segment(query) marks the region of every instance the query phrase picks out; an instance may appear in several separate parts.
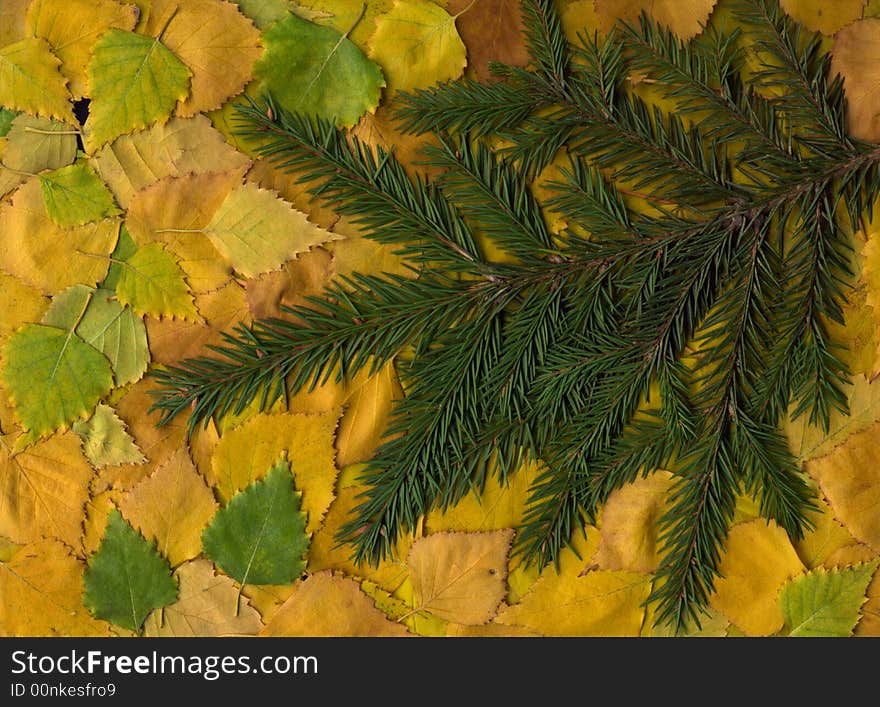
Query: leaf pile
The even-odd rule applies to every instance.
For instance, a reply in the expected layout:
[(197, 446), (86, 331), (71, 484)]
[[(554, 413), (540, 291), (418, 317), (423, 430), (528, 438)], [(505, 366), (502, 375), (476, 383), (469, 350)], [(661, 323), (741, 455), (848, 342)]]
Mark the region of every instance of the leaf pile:
[[(656, 635), (646, 601), (658, 563), (656, 522), (670, 479), (659, 472), (611, 495), (597, 523), (540, 576), (509, 553), (537, 468), (521, 468), (504, 487), (490, 479), (480, 495), (423, 518), (418, 536), (400, 540), (394, 560), (357, 566), (334, 539), (358, 502), (358, 467), (379, 444), (394, 400), (405, 396), (392, 362), (372, 376), (347, 376), (291, 397), (286, 407), (232, 411), (188, 439), (183, 420), (156, 429), (148, 373), (222, 342), (221, 332), (242, 320), (287, 314), (281, 307), (306, 303), (335, 277), (355, 272), (412, 274), (401, 257), (367, 239), (347, 220), (313, 203), (294, 179), (249, 153), (232, 133), (233, 105), (268, 89), (287, 110), (319, 114), (376, 146), (392, 147), (415, 173), (419, 139), (399, 133), (390, 117), (396, 94), (465, 76), (489, 79), (489, 61), (526, 62), (518, 4), (509, 0), (437, 3), (426, 0), (370, 0), (364, 7), (342, 0), (231, 2), (223, 0), (154, 0), (136, 5), (110, 0), (31, 0), (0, 6), (0, 483), (0, 635)], [(880, 369), (880, 227), (866, 223), (856, 249), (862, 275), (839, 336), (849, 344), (851, 418), (833, 417), (828, 436), (792, 424), (788, 439), (825, 501), (811, 532), (795, 545), (743, 499), (722, 562), (723, 576), (699, 635), (878, 635), (880, 522), (874, 509), (880, 499), (880, 384), (872, 382)], [(834, 69), (846, 76), (852, 136), (880, 138), (880, 100), (876, 91), (880, 22), (857, 0), (821, 14), (814, 0), (787, 0), (784, 8), (834, 44)], [(567, 33), (602, 31), (646, 8), (684, 39), (726, 11), (712, 0), (559, 3)]]

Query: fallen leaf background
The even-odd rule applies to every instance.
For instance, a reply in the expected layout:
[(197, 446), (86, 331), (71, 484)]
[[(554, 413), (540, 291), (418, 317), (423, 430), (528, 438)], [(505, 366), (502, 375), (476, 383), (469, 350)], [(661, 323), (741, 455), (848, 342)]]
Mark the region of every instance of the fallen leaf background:
[[(417, 536), (400, 539), (393, 557), (374, 567), (356, 565), (333, 537), (357, 503), (359, 466), (379, 444), (395, 400), (405, 395), (392, 362), (372, 377), (344, 378), (293, 396), (288, 407), (226, 415), (187, 439), (182, 419), (156, 429), (147, 371), (199, 353), (236, 322), (283, 314), (282, 305), (304, 304), (335, 277), (356, 271), (409, 273), (401, 259), (304, 194), (291, 177), (254, 158), (231, 132), (232, 105), (269, 89), (285, 108), (324, 114), (372, 145), (391, 147), (413, 170), (420, 140), (399, 134), (389, 116), (396, 93), (462, 77), (493, 81), (489, 62), (527, 63), (516, 0), (305, 0), (299, 1), (154, 0), (137, 6), (114, 0), (18, 0), (0, 5), (0, 594), (1, 636), (291, 636), (662, 636), (645, 605), (659, 560), (656, 523), (672, 475), (659, 470), (612, 494), (598, 519), (563, 552), (559, 566), (539, 573), (511, 554), (514, 529), (526, 508), (527, 488), (540, 469), (524, 466), (503, 485), (491, 478), (481, 494), (425, 518)], [(744, 499), (729, 538), (710, 612), (692, 636), (880, 635), (880, 474), (880, 382), (880, 227), (875, 220), (854, 237), (861, 274), (838, 336), (850, 346), (852, 416), (834, 418), (828, 435), (792, 422), (786, 433), (820, 499), (810, 534), (795, 543)], [(833, 70), (846, 76), (852, 136), (880, 140), (880, 8), (867, 0), (782, 0), (785, 11), (828, 38)], [(728, 0), (560, 0), (566, 33), (603, 31), (646, 10), (686, 39), (729, 11)], [(250, 545), (232, 542), (221, 526), (259, 521), (277, 527), (279, 535)], [(260, 573), (245, 560), (264, 545), (287, 563)], [(286, 503), (286, 517), (259, 505), (268, 490)]]

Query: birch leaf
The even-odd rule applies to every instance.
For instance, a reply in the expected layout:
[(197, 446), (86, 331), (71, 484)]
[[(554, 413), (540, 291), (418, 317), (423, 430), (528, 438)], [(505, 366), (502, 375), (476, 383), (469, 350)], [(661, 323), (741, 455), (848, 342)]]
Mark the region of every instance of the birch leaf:
[(494, 616), (504, 596), (507, 571), (507, 554), (514, 535), (511, 529), (479, 533), (435, 533), (414, 542), (406, 559), (413, 587), (415, 611), (426, 611), (442, 619), (468, 625), (482, 625)]
[(868, 18), (851, 24), (840, 30), (835, 36), (830, 72), (832, 76), (838, 73), (845, 79), (847, 106), (847, 124), (849, 133), (855, 137), (872, 142), (880, 141), (880, 87), (878, 87), (878, 65), (880, 65), (880, 18)]
[(348, 39), (332, 28), (323, 27), (291, 14), (269, 27), (262, 35), (266, 50), (254, 67), (254, 76), (260, 81), (259, 90), (264, 93), (268, 92), (288, 111), (317, 116), (333, 121), (340, 127), (352, 127), (365, 112), (375, 110), (380, 98), (380, 90), (385, 84), (381, 69), (372, 62)]
[(116, 290), (120, 302), (124, 305), (130, 305), (134, 312), (140, 315), (146, 314), (158, 317), (166, 316), (183, 318), (197, 321), (201, 319), (197, 311), (182, 270), (173, 256), (160, 244), (153, 243), (140, 248), (126, 260), (126, 266), (122, 268)]
[(264, 477), (231, 498), (227, 504), (216, 513), (202, 534), (204, 552), (221, 569), (240, 584), (282, 584), (291, 582), (300, 576), (306, 567), (304, 557), (310, 540), (305, 531), (306, 517), (300, 510), (300, 495), (294, 488), (290, 465), (284, 458), (275, 464)]
[(81, 439), (84, 454), (95, 468), (118, 464), (139, 464), (145, 460), (141, 451), (127, 432), (124, 424), (116, 415), (112, 408), (104, 404), (99, 404), (91, 417), (87, 420), (74, 422), (73, 430)]
[(27, 38), (0, 48), (0, 105), (41, 117), (52, 118), (69, 123), (75, 123), (66, 80), (59, 70), (61, 62), (52, 52), (48, 44), (41, 38)]
[(792, 637), (849, 637), (860, 618), (860, 609), (866, 600), (866, 591), (878, 564), (877, 560), (854, 567), (831, 570), (819, 568), (788, 582), (781, 590), (779, 600), (785, 623), (786, 634)]
[(50, 301), (36, 289), (27, 285), (17, 278), (0, 272), (0, 311), (4, 312), (0, 322), (0, 339), (4, 339), (16, 329), (25, 323), (39, 321)]
[(34, 36), (45, 39), (61, 61), (61, 72), (69, 81), (70, 91), (75, 100), (86, 94), (86, 70), (93, 46), (105, 31), (112, 27), (128, 31), (133, 30), (137, 21), (137, 8), (130, 4), (121, 4), (113, 0), (34, 0), (29, 6), (26, 17), (28, 30)]
[(167, 561), (157, 553), (153, 544), (148, 542), (126, 522), (117, 510), (111, 510), (104, 537), (97, 551), (90, 558), (83, 579), (85, 591), (85, 602), (95, 617), (105, 619), (128, 630), (139, 632), (146, 617), (153, 609), (168, 605), (177, 599), (178, 590)]
[(847, 25), (861, 18), (866, 0), (836, 0), (831, 7), (822, 0), (781, 0), (780, 4), (787, 14), (797, 21), (803, 24), (809, 29), (830, 36)]
[(61, 227), (71, 227), (78, 226), (120, 213), (109, 190), (87, 164), (81, 162), (41, 175), (39, 179), (47, 213), (52, 220)]
[(460, 77), (466, 65), (466, 49), (455, 26), (455, 19), (440, 6), (427, 0), (397, 0), (392, 10), (378, 18), (375, 31), (369, 42), (369, 56), (381, 66), (388, 82), (389, 90), (393, 92), (422, 88)]
[(668, 27), (683, 39), (688, 39), (700, 33), (717, 1), (718, 0), (692, 0), (685, 2), (678, 0), (595, 0), (596, 11), (601, 23), (602, 30), (607, 34), (618, 19), (636, 23), (641, 12), (646, 11), (659, 23)]
[(159, 39), (111, 28), (96, 42), (88, 69), (88, 87), (91, 100), (86, 143), (90, 153), (121, 135), (145, 128), (156, 122), (166, 122), (178, 101), (186, 98), (189, 92), (191, 72)]
[(479, 0), (475, 2), (468, 0), (450, 0), (447, 6), (448, 12), (454, 16), (461, 38), (467, 49), (467, 58), (468, 66), (473, 69), (478, 80), (484, 81), (493, 77), (489, 69), (490, 60), (514, 66), (526, 66), (529, 60), (529, 55), (525, 45), (520, 4), (517, 0)]
[(0, 5), (0, 47), (11, 44), (28, 36), (25, 19), (27, 7), (33, 0), (4, 0)]
[(70, 125), (45, 118), (38, 118), (23, 113), (14, 117), (6, 137), (6, 144), (0, 165), (0, 196), (4, 195), (27, 179), (29, 175), (66, 166), (74, 161), (76, 154), (76, 136)]
[(216, 574), (210, 561), (199, 559), (184, 564), (177, 568), (175, 575), (179, 585), (179, 596), (176, 602), (150, 614), (144, 624), (144, 635), (151, 637), (203, 637), (256, 635), (263, 626), (259, 613), (245, 600), (239, 605), (237, 615), (231, 609), (236, 606), (238, 592), (234, 582), (226, 576)]

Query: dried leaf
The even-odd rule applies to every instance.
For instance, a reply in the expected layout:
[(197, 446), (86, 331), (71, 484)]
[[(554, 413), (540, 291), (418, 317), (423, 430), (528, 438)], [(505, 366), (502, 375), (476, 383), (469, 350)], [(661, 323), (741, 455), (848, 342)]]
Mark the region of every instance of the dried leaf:
[(826, 35), (830, 36), (848, 24), (861, 18), (866, 0), (836, 0), (831, 6), (822, 0), (781, 0), (780, 4), (787, 14), (791, 15), (795, 20), (805, 25), (808, 29), (821, 32)]
[(880, 141), (880, 90), (878, 90), (878, 66), (880, 66), (880, 19), (868, 18), (851, 24), (840, 30), (835, 36), (830, 72), (832, 76), (838, 73), (844, 78), (847, 102), (847, 125), (849, 133), (855, 137), (872, 142)]
[(253, 318), (262, 318), (273, 317), (289, 319), (293, 316), (281, 308), (308, 305), (307, 297), (319, 296), (332, 279), (334, 272), (332, 255), (322, 247), (317, 247), (299, 255), (295, 259), (283, 264), (279, 270), (265, 273), (255, 278), (249, 279), (245, 286), (248, 308)]
[(529, 60), (523, 34), (524, 29), (519, 0), (449, 0), (447, 10), (455, 17), (459, 33), (466, 47), (468, 66), (473, 69), (478, 80), (484, 81), (493, 77), (488, 64), (495, 61), (514, 66), (526, 66)]
[(47, 170), (60, 168), (72, 163), (76, 155), (76, 135), (70, 125), (45, 118), (38, 118), (22, 113), (14, 117), (6, 137), (6, 143), (0, 164), (0, 196), (4, 195), (26, 180), (28, 176)]
[(699, 34), (707, 22), (717, 0), (692, 0), (685, 2), (678, 0), (595, 0), (596, 12), (600, 20), (602, 29), (605, 33), (609, 32), (617, 20), (624, 20), (632, 23), (637, 21), (640, 13), (644, 10), (658, 22), (668, 27), (682, 38), (687, 39)]
[(27, 112), (40, 117), (52, 118), (69, 123), (75, 123), (66, 80), (59, 70), (61, 62), (52, 52), (46, 41), (32, 36), (0, 48), (0, 104), (8, 108)]
[(91, 464), (98, 469), (108, 465), (129, 464), (139, 464), (145, 461), (143, 454), (127, 431), (124, 422), (118, 418), (112, 408), (101, 402), (89, 419), (75, 422), (72, 429), (81, 439), (83, 452)]
[(261, 632), (261, 636), (357, 637), (404, 636), (409, 635), (404, 626), (391, 621), (375, 607), (372, 600), (362, 592), (358, 583), (351, 579), (333, 575), (329, 572), (321, 572), (310, 576), (300, 584), (291, 596), (275, 613)]
[(0, 311), (4, 312), (0, 322), (0, 339), (4, 339), (16, 329), (26, 322), (34, 322), (39, 321), (49, 304), (49, 300), (36, 289), (25, 284), (15, 277), (0, 272)]

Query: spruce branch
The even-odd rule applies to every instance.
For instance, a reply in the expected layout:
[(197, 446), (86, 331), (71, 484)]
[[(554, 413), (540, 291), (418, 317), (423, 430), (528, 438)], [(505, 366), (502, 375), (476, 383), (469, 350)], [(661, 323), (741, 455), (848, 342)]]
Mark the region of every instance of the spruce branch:
[[(569, 44), (551, 0), (523, 0), (525, 36), (533, 61), (528, 68), (493, 65), (494, 83), (451, 82), (400, 96), (397, 114), (405, 130), (438, 134), (424, 158), (440, 172), (433, 181), (411, 177), (391, 152), (372, 149), (325, 121), (288, 113), (269, 98), (240, 108), (241, 134), (263, 156), (412, 263), (412, 276), (356, 274), (335, 283), (307, 305), (287, 310), (293, 320), (269, 319), (237, 327), (206, 355), (154, 372), (160, 385), (155, 404), (163, 422), (188, 413), (190, 428), (257, 402), (264, 408), (307, 387), (395, 362), (408, 394), (397, 403), (386, 438), (367, 464), (361, 501), (339, 535), (360, 562), (377, 562), (431, 510), (451, 506), (494, 476), (505, 482), (526, 460), (539, 465), (515, 549), (540, 566), (556, 563), (575, 532), (582, 532), (616, 489), (661, 468), (675, 477), (661, 528), (662, 561), (651, 596), (659, 618), (678, 629), (698, 620), (712, 593), (738, 494), (754, 496), (762, 513), (796, 539), (806, 531), (814, 497), (779, 428), (792, 415), (827, 429), (832, 411), (846, 412), (848, 373), (829, 323), (841, 323), (852, 281), (850, 237), (880, 191), (880, 148), (846, 136), (843, 81), (828, 75), (829, 61), (818, 40), (785, 14), (776, 0), (736, 0), (740, 29), (712, 28), (688, 43), (644, 15), (637, 25), (622, 24), (605, 37), (583, 35)], [(677, 108), (670, 113), (633, 94), (627, 78), (643, 73)], [(536, 175), (563, 153), (567, 164), (537, 198)], [(755, 46), (763, 65), (749, 74), (747, 55)], [(566, 225), (551, 229), (550, 213)]]

